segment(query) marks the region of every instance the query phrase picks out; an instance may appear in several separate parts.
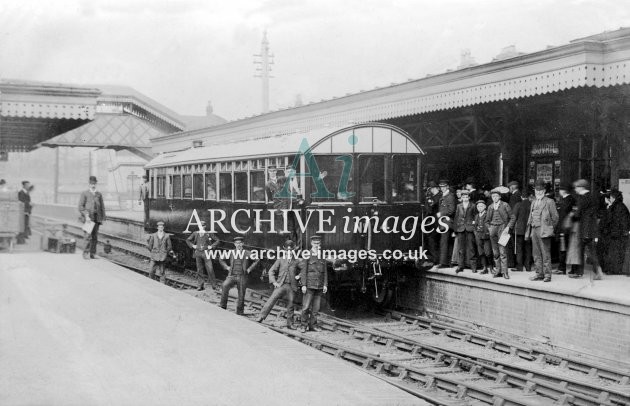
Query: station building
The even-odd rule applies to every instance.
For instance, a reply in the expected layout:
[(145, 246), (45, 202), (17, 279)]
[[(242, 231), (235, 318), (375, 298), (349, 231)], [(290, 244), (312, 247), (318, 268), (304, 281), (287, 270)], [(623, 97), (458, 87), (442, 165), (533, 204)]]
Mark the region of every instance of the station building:
[(624, 28), (583, 38), (536, 52), (524, 54), (508, 48), (490, 63), (468, 66), (465, 62), (460, 69), (415, 80), (237, 120), (209, 128), (159, 135), (151, 138), (153, 152), (157, 154), (205, 145), (248, 139), (263, 138), (280, 134), (295, 134), (297, 138), (312, 131), (331, 130), (354, 124), (373, 122), (392, 124), (406, 130), (426, 153), (420, 177), (421, 186), (425, 187), (432, 179), (447, 178), (456, 185), (472, 175), (479, 184), (486, 183), (494, 186), (516, 180), (526, 186), (541, 178), (555, 191), (562, 182), (587, 178), (595, 189), (618, 187), (626, 192), (630, 182), (630, 85), (630, 29)]

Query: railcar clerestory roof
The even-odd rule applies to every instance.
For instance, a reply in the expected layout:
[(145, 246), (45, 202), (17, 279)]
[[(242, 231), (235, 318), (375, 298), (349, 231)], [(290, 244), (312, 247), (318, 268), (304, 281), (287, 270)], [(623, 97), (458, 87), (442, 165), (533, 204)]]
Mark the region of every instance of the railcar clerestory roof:
[(391, 125), (376, 123), (368, 123), (339, 129), (323, 128), (306, 132), (294, 132), (265, 137), (234, 141), (228, 141), (179, 151), (164, 153), (151, 160), (145, 167), (147, 169), (187, 164), (237, 160), (258, 159), (276, 156), (292, 155), (309, 151), (315, 154), (387, 153), (406, 154), (424, 154), (416, 142), (403, 130)]

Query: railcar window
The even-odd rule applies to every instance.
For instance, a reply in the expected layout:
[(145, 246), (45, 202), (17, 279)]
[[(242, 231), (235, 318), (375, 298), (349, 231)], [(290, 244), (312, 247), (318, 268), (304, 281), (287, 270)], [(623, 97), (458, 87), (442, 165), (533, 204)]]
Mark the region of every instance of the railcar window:
[(378, 155), (361, 155), (359, 158), (359, 194), (360, 202), (367, 198), (375, 198), (381, 201), (385, 201), (385, 160), (384, 156)]
[[(325, 202), (330, 201), (336, 201), (341, 202), (348, 201), (352, 201), (353, 191), (354, 190), (351, 164), (346, 164), (344, 168), (344, 161), (336, 159), (343, 158), (336, 155), (332, 156), (326, 155), (319, 155), (315, 157), (320, 172), (320, 176), (323, 176), (323, 181), (329, 193), (334, 196), (330, 198), (324, 198), (316, 196), (312, 197), (313, 201)], [(306, 168), (313, 174), (315, 168)], [(352, 156), (344, 156), (349, 158), (349, 162), (352, 162)], [(312, 187), (311, 193), (315, 193), (316, 189)], [(319, 191), (319, 194), (324, 194), (326, 191)]]
[(418, 169), (418, 160), (416, 156), (396, 155), (393, 160), (393, 176), (392, 199), (394, 201), (418, 201), (418, 181), (417, 177)]
[(192, 175), (183, 175), (183, 198), (192, 198)]
[(248, 178), (246, 172), (234, 172), (234, 180), (235, 200), (240, 201), (248, 201)]
[(206, 185), (206, 199), (209, 200), (216, 200), (217, 198), (216, 183), (216, 174), (214, 173), (206, 173), (205, 179)]
[(204, 197), (204, 188), (203, 175), (201, 174), (194, 174), (193, 177), (193, 197), (196, 199), (203, 199)]
[(172, 180), (172, 196), (174, 199), (177, 198), (181, 198), (182, 194), (182, 188), (181, 175), (173, 175)]
[(225, 201), (232, 201), (232, 173), (219, 173), (219, 196), (220, 200)]
[(265, 202), (265, 173), (261, 171), (250, 172), (250, 184), (251, 202)]

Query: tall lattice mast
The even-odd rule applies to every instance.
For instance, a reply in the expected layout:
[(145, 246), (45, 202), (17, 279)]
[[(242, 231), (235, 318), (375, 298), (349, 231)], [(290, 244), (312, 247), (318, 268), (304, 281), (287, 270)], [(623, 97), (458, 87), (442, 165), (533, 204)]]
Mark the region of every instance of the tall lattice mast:
[(274, 55), (269, 53), (269, 43), (267, 39), (266, 29), (263, 34), (263, 38), (261, 44), (261, 54), (255, 54), (254, 57), (259, 59), (255, 60), (254, 64), (260, 65), (255, 69), (258, 73), (253, 76), (262, 78), (262, 112), (266, 114), (269, 110), (269, 79), (273, 77), (270, 75), (271, 67), (274, 63), (273, 59)]

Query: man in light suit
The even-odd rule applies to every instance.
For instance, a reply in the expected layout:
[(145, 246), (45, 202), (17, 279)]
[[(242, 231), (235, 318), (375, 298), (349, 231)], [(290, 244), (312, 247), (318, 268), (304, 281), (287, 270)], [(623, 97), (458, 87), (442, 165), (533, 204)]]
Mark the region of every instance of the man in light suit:
[(255, 268), (259, 261), (258, 259), (252, 261), (250, 251), (244, 249), (243, 237), (238, 236), (234, 238), (235, 248), (229, 252), (229, 265), (222, 259), (220, 259), (221, 266), (229, 272), (222, 286), (222, 293), (220, 303), (221, 308), (226, 309), (230, 289), (236, 284), (238, 291), (236, 310), (236, 315), (244, 315), (244, 301), (248, 275)]
[(467, 259), (474, 274), (477, 272), (477, 259), (475, 247), (475, 237), (474, 233), (475, 229), (474, 221), (476, 212), (474, 206), (470, 203), (469, 190), (461, 190), (461, 203), (457, 205), (454, 221), (454, 229), (458, 242), (459, 251), (458, 254), (458, 266), (455, 273), (459, 273), (463, 271)]
[(151, 279), (155, 279), (156, 271), (162, 283), (166, 284), (165, 266), (165, 262), (168, 255), (172, 250), (172, 245), (169, 234), (164, 232), (164, 222), (160, 221), (157, 224), (157, 232), (150, 235), (147, 242), (147, 247), (150, 252), (150, 256), (151, 260), (150, 265), (150, 272), (149, 276)]
[(85, 242), (86, 242), (83, 254), (83, 259), (94, 258), (98, 241), (98, 232), (100, 225), (106, 220), (103, 198), (102, 194), (96, 190), (97, 180), (96, 176), (89, 176), (89, 189), (81, 194), (79, 201), (78, 209), (84, 222), (86, 221), (90, 221), (94, 223), (94, 227), (90, 233), (85, 233)]
[(551, 282), (551, 239), (554, 235), (554, 230), (559, 218), (555, 203), (553, 200), (545, 196), (546, 186), (544, 180), (538, 179), (535, 183), (535, 199), (531, 204), (531, 208), (527, 224), (530, 230), (529, 234), (532, 241), (534, 262), (534, 268), (537, 274), (529, 279), (533, 281), (542, 280), (545, 282)]
[(501, 188), (496, 188), (491, 191), (492, 202), (489, 206), (485, 221), (488, 227), (493, 254), (496, 266), (496, 271), (493, 277), (498, 277), (502, 276), (506, 279), (509, 279), (507, 252), (505, 245), (499, 244), (499, 239), (504, 232), (509, 234), (509, 230), (513, 227), (515, 219), (513, 218), (509, 204), (501, 200)]

